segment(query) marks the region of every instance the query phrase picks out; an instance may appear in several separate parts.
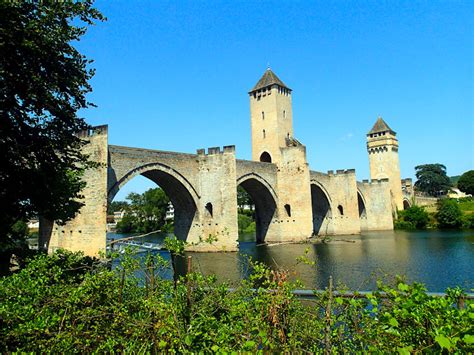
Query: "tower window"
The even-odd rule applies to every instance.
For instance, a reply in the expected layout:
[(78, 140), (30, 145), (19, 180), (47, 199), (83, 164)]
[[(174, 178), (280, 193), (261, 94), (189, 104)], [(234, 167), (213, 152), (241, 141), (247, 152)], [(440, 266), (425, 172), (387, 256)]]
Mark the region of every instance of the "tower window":
[(261, 112), (262, 116), (262, 120), (266, 119), (265, 118), (265, 116), (264, 111)]
[(283, 110), (283, 117), (286, 118), (286, 110)]
[(285, 206), (284, 207), (288, 216), (291, 217), (291, 206), (289, 204), (285, 204)]
[(266, 132), (264, 128), (262, 132), (263, 134), (263, 138), (266, 138)]

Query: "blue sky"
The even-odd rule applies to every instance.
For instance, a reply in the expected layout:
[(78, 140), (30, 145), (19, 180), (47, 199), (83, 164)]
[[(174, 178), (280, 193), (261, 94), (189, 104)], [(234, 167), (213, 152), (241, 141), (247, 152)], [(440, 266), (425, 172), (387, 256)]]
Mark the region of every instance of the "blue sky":
[[(447, 165), (448, 175), (457, 175), (474, 168), (474, 90), (473, 86), (474, 32), (474, 1), (336, 1), (172, 1), (99, 1), (95, 4), (109, 20), (92, 28), (78, 45), (79, 50), (95, 61), (96, 74), (92, 82), (94, 91), (88, 98), (99, 106), (83, 113), (90, 124), (109, 124), (109, 144), (194, 153), (199, 148), (235, 144), (238, 158), (251, 159), (249, 101), (247, 93), (262, 75), (268, 65), (293, 91), (293, 113), (295, 137), (307, 146), (307, 155), (311, 169), (320, 171), (355, 168), (359, 180), (369, 176), (365, 136), (380, 114), (398, 135), (402, 177), (414, 177), (414, 166), (426, 163), (441, 163)], [(123, 199), (130, 190), (140, 192), (153, 185), (144, 178), (137, 178), (128, 183), (115, 199)]]

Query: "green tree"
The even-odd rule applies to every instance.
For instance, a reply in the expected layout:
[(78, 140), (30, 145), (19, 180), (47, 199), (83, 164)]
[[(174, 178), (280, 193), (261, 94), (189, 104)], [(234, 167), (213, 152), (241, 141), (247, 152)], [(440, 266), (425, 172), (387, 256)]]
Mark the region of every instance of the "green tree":
[(429, 216), (423, 207), (414, 205), (404, 211), (400, 211), (400, 219), (411, 224), (414, 228), (419, 229), (425, 229), (429, 221)]
[(237, 201), (238, 207), (240, 211), (243, 211), (245, 206), (249, 206), (251, 211), (252, 210), (254, 209), (254, 203), (251, 197), (245, 189), (239, 185), (237, 188)]
[(460, 191), (464, 192), (464, 193), (473, 195), (474, 197), (474, 170), (472, 170), (465, 172), (459, 179), (457, 185)]
[(119, 212), (128, 209), (129, 205), (127, 201), (112, 201), (108, 206), (107, 213), (110, 215), (115, 213), (113, 212)]
[(26, 220), (38, 214), (61, 223), (73, 217), (81, 206), (77, 200), (84, 185), (81, 179), (84, 170), (94, 165), (88, 161), (88, 157), (80, 152), (84, 142), (75, 135), (88, 127), (84, 119), (78, 116), (78, 111), (93, 106), (86, 99), (86, 94), (92, 90), (88, 81), (95, 72), (88, 67), (91, 61), (77, 51), (72, 43), (81, 39), (90, 24), (105, 19), (92, 5), (92, 0), (87, 0), (79, 2), (0, 1), (0, 101), (0, 228), (0, 242), (3, 251), (0, 255), (2, 264), (11, 257), (11, 249), (17, 240), (11, 229), (17, 220)]
[(117, 231), (123, 233), (135, 232), (146, 233), (163, 229), (166, 223), (166, 213), (170, 200), (161, 188), (154, 188), (148, 190), (142, 194), (135, 193), (131, 193), (125, 198), (130, 202), (124, 217), (117, 225)]
[(426, 164), (424, 165), (420, 165), (415, 167), (417, 180), (415, 183), (415, 188), (419, 191), (424, 192), (432, 196), (437, 196), (441, 194), (446, 194), (451, 186), (450, 180), (446, 173), (446, 167), (441, 164)]
[(436, 215), (437, 222), (440, 228), (460, 228), (463, 222), (462, 216), (463, 218), (462, 212), (456, 200), (450, 199), (444, 199), (439, 202), (438, 207), (438, 211)]

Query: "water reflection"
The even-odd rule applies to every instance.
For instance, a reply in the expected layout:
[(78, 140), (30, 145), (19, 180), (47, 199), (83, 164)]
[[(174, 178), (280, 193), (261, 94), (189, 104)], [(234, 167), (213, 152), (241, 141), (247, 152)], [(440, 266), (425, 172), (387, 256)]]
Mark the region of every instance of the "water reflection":
[[(458, 231), (441, 232), (437, 231), (409, 232), (393, 231), (365, 233), (359, 236), (334, 236), (328, 244), (289, 244), (256, 246), (254, 242), (240, 242), (240, 250), (236, 253), (186, 253), (192, 256), (193, 269), (208, 275), (215, 274), (219, 280), (237, 283), (240, 279), (248, 277), (250, 270), (248, 258), (262, 262), (271, 267), (287, 269), (308, 288), (326, 288), (330, 275), (335, 282), (346, 286), (351, 289), (365, 290), (374, 289), (376, 278), (391, 277), (398, 275), (404, 275), (410, 281), (424, 282), (429, 291), (438, 292), (458, 285), (469, 291), (474, 287), (474, 269), (473, 265), (474, 247), (474, 232)], [(308, 260), (315, 261), (316, 265), (312, 266), (296, 262), (297, 258), (303, 255), (308, 248)], [(184, 260), (180, 271), (184, 273), (186, 269)]]

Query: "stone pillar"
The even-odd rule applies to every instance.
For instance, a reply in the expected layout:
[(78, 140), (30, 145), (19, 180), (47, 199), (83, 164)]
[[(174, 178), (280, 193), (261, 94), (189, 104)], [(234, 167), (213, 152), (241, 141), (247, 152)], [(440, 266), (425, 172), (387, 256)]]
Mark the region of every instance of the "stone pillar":
[(269, 231), (266, 241), (271, 242), (303, 241), (309, 238), (312, 233), (312, 213), (311, 196), (309, 167), (306, 161), (306, 147), (301, 145), (291, 147), (281, 148), (281, 160), (277, 165), (278, 169), (277, 174), (277, 189), (278, 201), (276, 217), (274, 221), (275, 226)]
[[(62, 226), (56, 224), (52, 227), (51, 234), (49, 241), (48, 251), (51, 252), (59, 248), (63, 248), (73, 251), (83, 251), (85, 255), (94, 256), (98, 256), (100, 252), (105, 252), (106, 248), (106, 228), (107, 206), (107, 169), (108, 147), (108, 128), (106, 125), (92, 128), (92, 129), (81, 133), (80, 137), (89, 142), (84, 147), (84, 153), (89, 155), (90, 160), (100, 163), (99, 167), (86, 170), (83, 178), (87, 184), (82, 192), (84, 205), (80, 210), (76, 217)], [(46, 236), (47, 229), (43, 229), (41, 239), (43, 243), (49, 238)]]
[[(225, 146), (222, 152), (219, 147), (209, 148), (206, 155), (203, 150), (198, 150), (199, 172), (199, 181), (200, 205), (198, 206), (199, 222), (200, 228), (193, 229), (187, 240), (190, 245), (187, 250), (204, 251), (233, 251), (237, 250), (238, 231), (237, 216), (236, 167), (235, 150), (235, 146)], [(215, 240), (211, 244), (204, 242), (207, 238)]]

